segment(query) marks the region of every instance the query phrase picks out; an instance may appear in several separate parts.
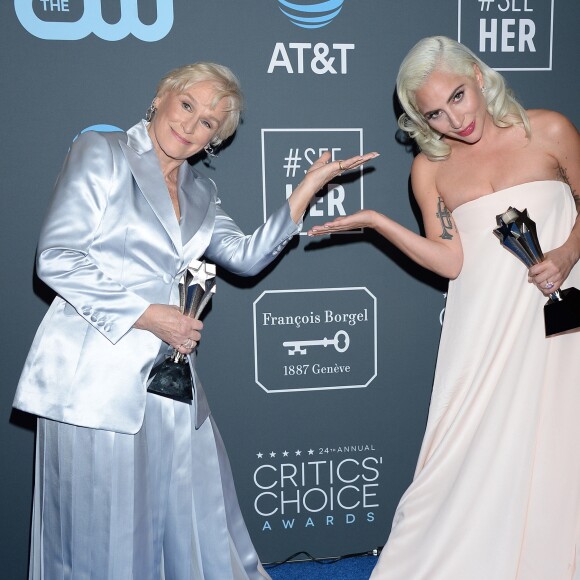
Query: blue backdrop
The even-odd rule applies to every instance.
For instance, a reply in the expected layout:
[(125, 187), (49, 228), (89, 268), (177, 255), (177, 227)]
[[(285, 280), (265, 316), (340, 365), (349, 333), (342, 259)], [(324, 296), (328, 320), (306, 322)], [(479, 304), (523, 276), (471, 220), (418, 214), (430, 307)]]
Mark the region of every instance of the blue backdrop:
[[(26, 353), (52, 294), (34, 275), (35, 246), (52, 187), (71, 141), (82, 129), (99, 124), (128, 128), (145, 114), (159, 78), (171, 68), (201, 59), (229, 65), (239, 75), (248, 103), (235, 139), (207, 166), (198, 167), (216, 181), (225, 207), (248, 232), (261, 223), (265, 214), (278, 206), (322, 150), (330, 149), (336, 159), (375, 149), (383, 154), (359, 175), (337, 179), (307, 214), (306, 227), (363, 207), (376, 208), (418, 232), (421, 227), (407, 180), (413, 152), (397, 133), (394, 82), (400, 61), (417, 39), (438, 33), (460, 39), (505, 76), (526, 107), (558, 109), (578, 125), (577, 30), (580, 8), (577, 0), (410, 0), (401, 3), (381, 0), (212, 0), (14, 0), (0, 4), (2, 91), (1, 218), (3, 355), (2, 385), (0, 558), (5, 578), (24, 578), (26, 572), (33, 468), (34, 418), (11, 411), (11, 402)], [(264, 561), (280, 560), (303, 549), (320, 558), (362, 551), (385, 544), (396, 503), (411, 479), (425, 423), (447, 283), (417, 267), (376, 235), (361, 232), (325, 240), (294, 239), (280, 259), (281, 264), (248, 281), (219, 271), (218, 290), (208, 314), (199, 355), (200, 373), (231, 458), (240, 502), (257, 549)]]

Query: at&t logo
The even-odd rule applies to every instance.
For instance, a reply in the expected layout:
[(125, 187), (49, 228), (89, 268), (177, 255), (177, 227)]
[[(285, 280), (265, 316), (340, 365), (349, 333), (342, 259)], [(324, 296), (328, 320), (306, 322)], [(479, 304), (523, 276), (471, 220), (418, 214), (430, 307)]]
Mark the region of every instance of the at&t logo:
[[(303, 74), (310, 71), (316, 75), (333, 74), (347, 75), (348, 71), (348, 54), (356, 48), (354, 43), (335, 42), (330, 44), (323, 42), (277, 42), (271, 56), (267, 71), (268, 75), (279, 71), (289, 74)], [(310, 0), (299, 0), (292, 2), (285, 0), (277, 0), (280, 10), (294, 25), (304, 29), (317, 29), (329, 25), (341, 11), (344, 0), (328, 0), (324, 1)]]
[(292, 2), (285, 0), (277, 0), (280, 6), (280, 10), (288, 17), (293, 24), (299, 27), (308, 29), (321, 28), (328, 24), (340, 13), (344, 0), (329, 0), (321, 2), (312, 0), (300, 3)]
[[(102, 14), (101, 0), (84, 0), (81, 6), (80, 0), (14, 0), (15, 10), (18, 20), (29, 33), (44, 40), (79, 40), (93, 33), (100, 38), (107, 41), (121, 40), (131, 34), (142, 41), (155, 42), (165, 37), (173, 26), (173, 0), (156, 0), (156, 21), (150, 24), (144, 24), (139, 17), (138, 0), (120, 0), (120, 19), (114, 23), (109, 23), (104, 20)], [(81, 17), (76, 19), (74, 13), (83, 10)]]
[[(306, 68), (310, 68), (312, 72), (319, 75), (328, 73), (333, 74), (347, 74), (348, 70), (347, 63), (347, 55), (349, 50), (354, 50), (355, 45), (350, 43), (334, 43), (331, 47), (324, 43), (320, 42), (313, 45), (309, 43), (289, 43), (287, 48), (283, 42), (278, 42), (275, 46), (267, 72), (271, 75), (278, 67), (290, 74), (296, 73), (303, 74)], [(305, 54), (306, 58), (307, 67), (305, 67)]]

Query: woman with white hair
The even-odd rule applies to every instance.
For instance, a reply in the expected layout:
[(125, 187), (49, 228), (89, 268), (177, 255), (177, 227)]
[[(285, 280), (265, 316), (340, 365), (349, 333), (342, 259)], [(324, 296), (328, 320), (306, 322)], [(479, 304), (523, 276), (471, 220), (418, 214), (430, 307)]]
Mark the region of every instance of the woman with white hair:
[[(404, 111), (399, 126), (414, 138), (421, 151), (413, 161), (411, 176), (413, 191), (422, 213), (426, 237), (416, 234), (376, 211), (366, 210), (311, 229), (311, 236), (352, 229), (373, 228), (422, 266), (450, 279), (447, 301), (427, 426), (414, 478), (396, 510), (391, 533), (371, 578), (375, 580), (570, 580), (580, 578), (577, 553), (580, 548), (580, 417), (580, 331), (546, 337), (542, 312), (547, 296), (563, 287), (580, 286), (580, 141), (577, 129), (562, 115), (548, 110), (524, 110), (506, 87), (504, 79), (458, 42), (441, 36), (422, 39), (402, 61), (396, 87)], [(527, 269), (494, 236), (496, 218), (510, 207), (525, 210), (536, 223), (545, 260)]]
[[(202, 323), (179, 311), (179, 284), (190, 263), (203, 257), (239, 275), (252, 276), (276, 259), (289, 239), (300, 230), (302, 217), (315, 193), (331, 178), (370, 159), (374, 154), (331, 162), (327, 153), (314, 163), (287, 201), (251, 235), (245, 235), (222, 208), (215, 183), (194, 169), (187, 160), (218, 145), (236, 131), (243, 101), (238, 81), (228, 68), (212, 63), (196, 63), (171, 71), (161, 82), (146, 118), (125, 132), (82, 134), (73, 144), (58, 179), (51, 204), (39, 238), (37, 273), (57, 294), (34, 339), (20, 379), (14, 406), (38, 416), (35, 480), (29, 578), (33, 580), (253, 580), (269, 578), (259, 561), (239, 509), (227, 455), (193, 364)], [(173, 349), (187, 358), (192, 375), (193, 399), (189, 403), (146, 391), (153, 366), (164, 360)]]

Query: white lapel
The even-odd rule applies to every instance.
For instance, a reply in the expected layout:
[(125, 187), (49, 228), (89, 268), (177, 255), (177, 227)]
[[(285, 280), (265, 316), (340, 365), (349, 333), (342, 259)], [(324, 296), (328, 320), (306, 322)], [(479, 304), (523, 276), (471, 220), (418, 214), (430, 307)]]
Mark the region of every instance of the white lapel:
[(213, 182), (205, 178), (188, 164), (183, 164), (180, 168), (178, 179), (179, 200), (182, 218), (181, 232), (183, 243), (187, 253), (198, 258), (206, 248), (213, 229), (215, 218), (215, 202), (216, 194)]
[(132, 174), (139, 188), (171, 239), (178, 253), (182, 253), (182, 241), (181, 232), (160, 166), (158, 159), (146, 129), (145, 121), (142, 121), (127, 131), (127, 143), (119, 143), (124, 154)]

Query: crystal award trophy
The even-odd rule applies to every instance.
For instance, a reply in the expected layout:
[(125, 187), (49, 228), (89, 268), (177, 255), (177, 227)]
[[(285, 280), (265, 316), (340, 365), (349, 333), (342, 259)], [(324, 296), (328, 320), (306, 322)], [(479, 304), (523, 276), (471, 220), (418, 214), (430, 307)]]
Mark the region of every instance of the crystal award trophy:
[[(193, 383), (191, 371), (187, 356), (174, 349), (170, 356), (153, 368), (149, 377), (148, 392), (153, 393), (179, 401), (189, 403), (193, 400)], [(203, 261), (193, 260), (189, 265), (179, 284), (180, 310), (182, 314), (198, 319), (216, 290), (216, 266)]]
[[(507, 211), (500, 215), (496, 216), (497, 228), (492, 231), (504, 247), (515, 255), (528, 268), (543, 261), (544, 257), (538, 240), (535, 222), (528, 217), (527, 208), (522, 212), (510, 206)], [(544, 307), (544, 316), (546, 336), (550, 336), (575, 329), (580, 328), (580, 290), (572, 287), (567, 289), (553, 292)]]

